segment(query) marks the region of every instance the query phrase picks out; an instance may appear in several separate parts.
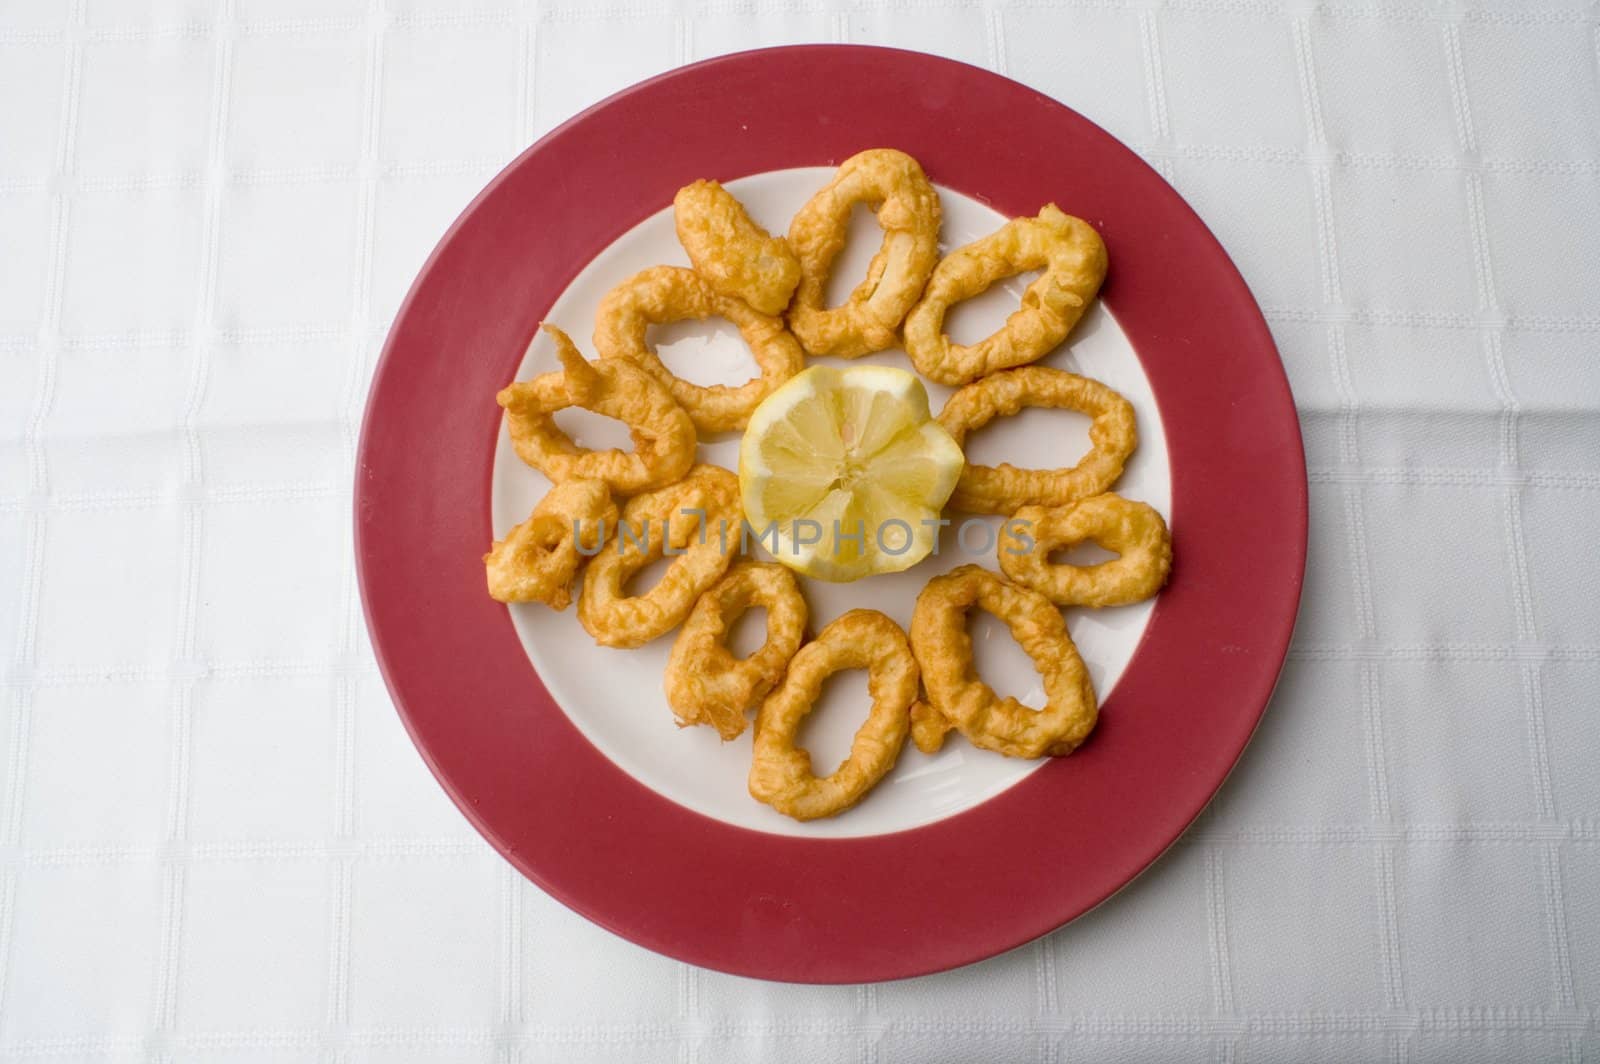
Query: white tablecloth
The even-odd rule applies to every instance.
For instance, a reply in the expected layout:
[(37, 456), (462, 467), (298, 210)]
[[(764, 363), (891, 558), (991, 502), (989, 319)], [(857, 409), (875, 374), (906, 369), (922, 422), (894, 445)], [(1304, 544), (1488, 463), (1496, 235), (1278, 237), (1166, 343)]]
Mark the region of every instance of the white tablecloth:
[[(1600, 30), (1592, 3), (1035, 0), (977, 5), (795, 0), (569, 3), (426, 0), (0, 0), (0, 1059), (16, 1060), (748, 1061), (1600, 1060), (1600, 90)], [(1305, 608), (1278, 695), (1237, 771), (1198, 826), (1134, 886), (1068, 928), (1007, 956), (935, 978), (856, 988), (794, 988), (726, 977), (651, 955), (585, 923), (515, 875), (450, 807), (406, 739), (370, 657), (352, 577), (349, 494), (355, 433), (376, 351), (406, 284), (453, 215), (519, 148), (581, 107), (642, 77), (722, 51), (793, 41), (878, 42), (945, 53), (1007, 73), (1076, 107), (1140, 150), (1188, 197), (1233, 253), (1273, 324), (1301, 411), (1310, 467), (1312, 527)]]

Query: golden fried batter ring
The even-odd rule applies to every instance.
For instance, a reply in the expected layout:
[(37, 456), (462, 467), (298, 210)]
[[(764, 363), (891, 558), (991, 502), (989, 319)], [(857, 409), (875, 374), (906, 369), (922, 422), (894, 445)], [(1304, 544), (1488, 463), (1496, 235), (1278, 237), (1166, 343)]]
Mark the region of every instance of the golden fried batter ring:
[[(587, 362), (563, 330), (547, 324), (542, 327), (554, 339), (563, 370), (512, 383), (497, 394), (497, 402), (505, 409), (510, 438), (518, 456), (556, 482), (582, 478), (602, 480), (615, 492), (625, 495), (669, 484), (681, 478), (694, 461), (697, 442), (692, 421), (664, 387), (632, 363), (624, 361)], [(554, 421), (553, 413), (574, 405), (628, 423), (634, 444), (632, 453), (613, 448), (596, 452), (576, 445)]]
[[(1106, 607), (1139, 602), (1152, 596), (1167, 582), (1172, 556), (1170, 533), (1161, 514), (1146, 504), (1106, 492), (1061, 508), (1024, 507), (1005, 523), (998, 538), (998, 558), (1002, 570), (1013, 581), (1038, 592), (1060, 606)], [(1088, 566), (1049, 563), (1049, 554), (1088, 540), (1120, 555), (1116, 558)], [(1018, 532), (1032, 540), (1031, 549)]]
[[(716, 728), (724, 741), (736, 738), (747, 726), (745, 711), (759, 704), (782, 677), (803, 638), (808, 609), (793, 572), (779, 564), (746, 560), (734, 565), (722, 579), (699, 598), (674, 643), (664, 678), (666, 696), (680, 725), (708, 724)], [(760, 648), (743, 659), (735, 659), (726, 644), (733, 622), (755, 605), (766, 608), (766, 640)]]
[[(1059, 609), (1037, 592), (1009, 583), (977, 565), (966, 565), (931, 580), (917, 599), (911, 627), (911, 641), (929, 699), (913, 708), (912, 734), (917, 747), (927, 753), (937, 752), (951, 728), (961, 731), (973, 745), (1009, 756), (1030, 758), (1067, 755), (1087, 738), (1097, 720), (1096, 698), (1087, 670), (1069, 634)], [(975, 605), (1002, 620), (1032, 661), (1044, 682), (1047, 704), (1038, 712), (1010, 697), (1002, 700), (975, 674), (971, 639), (966, 628), (966, 614)]]
[[(875, 610), (855, 609), (839, 617), (793, 657), (780, 687), (766, 698), (757, 717), (749, 790), (752, 796), (784, 814), (803, 821), (834, 815), (856, 804), (892, 768), (906, 740), (910, 724), (909, 711), (918, 691), (918, 668), (903, 632), (893, 620)], [(828, 777), (815, 776), (809, 754), (795, 745), (798, 729), (818, 698), (824, 680), (836, 671), (866, 667), (872, 704), (869, 716), (856, 733), (849, 757)]]
[(1047, 367), (1027, 366), (991, 374), (958, 390), (949, 398), (937, 419), (962, 446), (968, 434), (997, 417), (1013, 415), (1026, 406), (1077, 410), (1094, 418), (1089, 431), (1091, 450), (1072, 469), (1022, 470), (1007, 463), (994, 467), (967, 463), (949, 503), (954, 508), (973, 513), (1010, 514), (1027, 505), (1063, 506), (1111, 488), (1138, 442), (1133, 406), (1119, 394), (1095, 380)]
[[(1055, 348), (1077, 323), (1100, 288), (1107, 269), (1107, 251), (1098, 233), (1087, 223), (1048, 204), (1033, 218), (1013, 219), (996, 232), (951, 252), (936, 265), (922, 298), (905, 320), (904, 347), (917, 370), (941, 384), (960, 386), (995, 371), (1034, 362)], [(1013, 312), (1000, 330), (970, 347), (954, 343), (944, 331), (945, 314), (951, 305), (981, 294), (997, 281), (1041, 267), (1045, 271), (1025, 289), (1019, 310)]]
[(742, 204), (716, 181), (699, 180), (679, 190), (673, 202), (677, 236), (695, 269), (719, 294), (742, 300), (757, 311), (770, 316), (783, 314), (800, 279), (800, 263), (785, 239), (771, 236), (751, 219)]
[[(658, 265), (642, 271), (612, 289), (600, 303), (593, 340), (603, 361), (623, 360), (636, 365), (660, 383), (687, 412), (695, 427), (707, 433), (743, 429), (756, 405), (803, 368), (804, 351), (781, 319), (761, 314), (742, 301), (718, 294), (707, 280), (691, 269)], [(676, 376), (664, 365), (645, 337), (649, 325), (722, 316), (736, 325), (760, 367), (760, 376), (740, 385), (698, 385)]]
[[(941, 211), (938, 194), (914, 158), (891, 148), (861, 152), (842, 163), (832, 181), (809, 201), (792, 220), (787, 239), (801, 261), (801, 280), (788, 316), (791, 329), (810, 354), (854, 358), (896, 345), (898, 326), (919, 297), (937, 260)], [(840, 308), (825, 307), (827, 276), (847, 237), (852, 207), (860, 201), (879, 205), (876, 214), (885, 237), (864, 278)]]
[(595, 555), (617, 525), (618, 511), (604, 482), (590, 479), (573, 479), (554, 485), (533, 510), (530, 518), (512, 529), (502, 541), (495, 542), (484, 558), (490, 596), (502, 602), (540, 602), (561, 611), (570, 603), (573, 583), (586, 555)]
[[(738, 549), (740, 500), (738, 478), (723, 468), (698, 464), (679, 482), (628, 500), (613, 544), (588, 562), (577, 609), (579, 621), (600, 646), (627, 648), (640, 646), (678, 627), (690, 613), (697, 598), (725, 573)], [(670, 553), (677, 556), (659, 582), (643, 595), (629, 597), (622, 588), (633, 574)]]

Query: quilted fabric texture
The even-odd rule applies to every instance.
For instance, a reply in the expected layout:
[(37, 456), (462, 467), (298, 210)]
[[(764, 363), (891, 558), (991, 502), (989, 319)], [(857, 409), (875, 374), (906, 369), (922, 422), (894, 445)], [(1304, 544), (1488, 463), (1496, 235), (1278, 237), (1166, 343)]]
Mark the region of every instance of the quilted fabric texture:
[[(215, 1061), (1138, 1061), (1600, 1061), (1600, 228), (1600, 14), (1587, 1), (1024, 0), (965, 5), (895, 0), (521, 0), (0, 0), (0, 1059)], [(723, 51), (802, 40), (884, 43), (952, 55), (1029, 83), (1085, 113), (1139, 150), (1191, 201), (1233, 254), (1272, 322), (1302, 415), (1310, 468), (1312, 525), (1306, 598), (1284, 679), (1253, 745), (1203, 820), (1145, 875), (1097, 911), (1028, 948), (943, 976), (869, 987), (797, 988), (730, 978), (653, 956), (585, 923), (523, 881), (468, 829), (410, 748), (371, 659), (354, 584), (348, 516), (353, 448), (373, 360), (405, 286), (454, 214), (521, 146), (592, 101), (640, 78)]]

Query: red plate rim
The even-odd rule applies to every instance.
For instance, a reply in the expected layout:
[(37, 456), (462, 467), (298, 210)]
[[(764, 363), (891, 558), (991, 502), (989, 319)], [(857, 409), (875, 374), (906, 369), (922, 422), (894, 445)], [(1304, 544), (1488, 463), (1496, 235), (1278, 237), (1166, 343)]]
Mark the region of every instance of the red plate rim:
[[(1267, 323), (1225, 251), (1181, 197), (1135, 154), (1087, 119), (1032, 89), (976, 67), (919, 53), (866, 46), (806, 45), (738, 53), (687, 66), (624, 90), (558, 127), (508, 165), (463, 212), (428, 259), (398, 313), (375, 371), (356, 458), (355, 545), (364, 610), (378, 662), (405, 725), (434, 775), (478, 831), (526, 876), (580, 914), (641, 946), (711, 969), (783, 981), (831, 983), (901, 978), (948, 969), (1008, 950), (1066, 923), (1108, 897), (1159, 856), (1201, 811), (1242, 752), (1274, 688), (1294, 625), (1306, 556), (1307, 486), (1298, 419)], [(535, 675), (504, 609), (484, 594), (480, 556), (491, 539), (488, 483), (499, 417), (493, 394), (512, 375), (540, 319), (582, 266), (691, 180), (835, 162), (876, 145), (906, 149), (938, 180), (1018, 217), (1052, 201), (1096, 224), (1113, 263), (1103, 297), (1137, 350), (1158, 401), (1172, 459), (1175, 573), (1091, 743), (972, 810), (916, 829), (857, 839), (809, 839), (757, 833), (708, 818), (668, 801), (621, 771), (578, 732)]]

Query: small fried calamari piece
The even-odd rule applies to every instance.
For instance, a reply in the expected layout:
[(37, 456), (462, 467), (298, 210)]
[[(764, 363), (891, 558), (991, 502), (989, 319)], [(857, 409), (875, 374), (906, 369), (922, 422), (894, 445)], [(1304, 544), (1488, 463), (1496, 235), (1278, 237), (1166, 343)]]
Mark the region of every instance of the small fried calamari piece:
[[(757, 718), (749, 785), (751, 795), (786, 815), (802, 821), (832, 816), (856, 804), (894, 766), (910, 729), (909, 711), (918, 691), (918, 667), (902, 630), (894, 621), (876, 610), (854, 609), (827, 625), (815, 640), (801, 647), (790, 663), (781, 685), (765, 699)], [(815, 776), (809, 753), (795, 745), (800, 724), (810, 712), (827, 677), (840, 670), (866, 667), (872, 703), (868, 718), (856, 732), (849, 757), (827, 777)]]
[[(737, 477), (723, 468), (698, 464), (680, 482), (631, 498), (625, 506), (617, 534), (608, 547), (588, 562), (576, 612), (581, 625), (602, 646), (625, 648), (638, 647), (674, 629), (689, 615), (697, 598), (721, 577), (738, 551), (740, 499)], [(629, 596), (622, 589), (629, 578), (655, 560), (671, 555), (675, 558), (666, 572), (646, 594)]]
[(529, 519), (511, 529), (504, 540), (495, 542), (484, 558), (490, 595), (500, 602), (540, 602), (561, 611), (570, 603), (572, 587), (585, 557), (597, 553), (617, 524), (618, 511), (604, 482), (590, 479), (573, 479), (554, 485), (533, 510)]
[[(790, 327), (809, 354), (854, 358), (896, 345), (898, 327), (920, 295), (937, 261), (941, 210), (938, 193), (913, 157), (891, 149), (873, 149), (857, 154), (842, 163), (832, 181), (803, 206), (791, 222), (788, 238), (801, 263), (801, 280), (789, 312)], [(847, 239), (852, 208), (858, 201), (879, 205), (875, 213), (885, 236), (863, 279), (841, 307), (826, 308), (826, 288), (832, 265)]]
[[(667, 485), (681, 478), (694, 462), (697, 441), (691, 419), (664, 387), (636, 366), (626, 361), (587, 362), (564, 331), (547, 324), (542, 328), (554, 339), (563, 370), (512, 383), (497, 394), (497, 401), (504, 409), (512, 444), (520, 458), (557, 483), (576, 478), (601, 480), (615, 493), (625, 495)], [(627, 423), (634, 443), (632, 453), (615, 448), (598, 451), (581, 448), (554, 422), (553, 413), (574, 405)]]
[[(603, 362), (621, 360), (637, 366), (665, 388), (701, 432), (717, 432), (743, 429), (759, 403), (803, 368), (804, 352), (781, 318), (760, 314), (741, 300), (718, 294), (707, 280), (693, 270), (671, 266), (657, 266), (642, 271), (613, 288), (599, 304), (593, 340)], [(758, 363), (761, 375), (741, 385), (698, 385), (672, 374), (646, 339), (649, 325), (718, 316), (733, 322)]]
[[(930, 754), (939, 750), (949, 729), (959, 730), (973, 745), (1013, 757), (1065, 756), (1083, 742), (1098, 721), (1096, 697), (1087, 670), (1069, 634), (1060, 610), (1039, 593), (1010, 583), (977, 565), (966, 565), (931, 580), (919, 596), (913, 614), (910, 639), (929, 698), (912, 709), (912, 736), (918, 748)], [(1010, 697), (1001, 700), (975, 673), (971, 639), (966, 626), (967, 612), (976, 605), (1003, 621), (1036, 667), (1044, 683), (1047, 704), (1038, 712)]]
[(967, 435), (998, 416), (1011, 416), (1026, 406), (1076, 410), (1094, 418), (1089, 431), (1091, 449), (1072, 469), (1023, 470), (1006, 463), (993, 467), (968, 462), (950, 500), (951, 507), (971, 513), (1010, 514), (1027, 505), (1062, 506), (1108, 490), (1115, 482), (1138, 442), (1133, 406), (1119, 394), (1095, 380), (1048, 367), (1029, 366), (993, 373), (960, 389), (949, 397), (937, 419), (963, 447)]
[(674, 198), (674, 214), (677, 236), (695, 269), (719, 294), (741, 300), (765, 316), (781, 315), (787, 307), (800, 278), (800, 263), (784, 238), (772, 236), (752, 220), (741, 203), (715, 180), (700, 180), (681, 188)]
[[(1059, 606), (1107, 607), (1138, 602), (1155, 595), (1168, 580), (1172, 556), (1171, 537), (1162, 515), (1147, 504), (1106, 492), (1060, 508), (1024, 507), (1005, 523), (998, 537), (998, 561), (1007, 578), (1042, 594)], [(1116, 558), (1088, 566), (1049, 563), (1049, 554), (1088, 540), (1120, 555)]]
[[(920, 301), (905, 319), (904, 346), (917, 370), (941, 384), (960, 386), (993, 372), (1033, 362), (1052, 351), (1069, 334), (1097, 293), (1107, 270), (1106, 248), (1098, 233), (1087, 223), (1047, 204), (1035, 218), (1015, 218), (996, 232), (953, 251), (937, 264)], [(1045, 271), (1024, 290), (1020, 309), (1013, 312), (999, 331), (971, 346), (955, 344), (944, 331), (944, 318), (951, 305), (981, 294), (997, 281), (1041, 267)]]
[[(667, 699), (680, 726), (708, 724), (716, 728), (724, 741), (734, 739), (747, 728), (746, 711), (758, 705), (779, 681), (803, 639), (808, 610), (794, 574), (784, 566), (769, 562), (743, 561), (735, 564), (719, 582), (699, 597), (675, 641), (664, 677)], [(766, 640), (760, 648), (741, 660), (734, 657), (726, 644), (733, 623), (753, 606), (766, 610)]]

